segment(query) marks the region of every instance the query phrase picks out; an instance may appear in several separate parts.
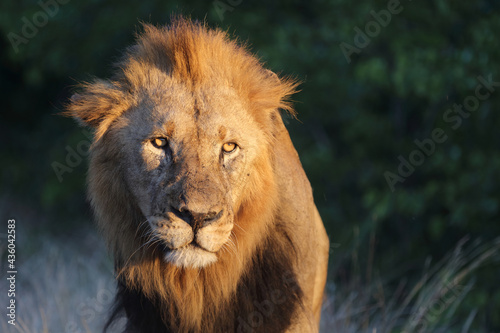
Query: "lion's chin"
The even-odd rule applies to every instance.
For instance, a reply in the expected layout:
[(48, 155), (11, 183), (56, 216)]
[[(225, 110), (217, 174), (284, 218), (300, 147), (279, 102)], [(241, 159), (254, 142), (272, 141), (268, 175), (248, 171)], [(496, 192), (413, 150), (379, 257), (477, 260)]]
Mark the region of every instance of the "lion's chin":
[(217, 261), (217, 257), (215, 253), (209, 252), (197, 246), (189, 244), (181, 248), (169, 250), (165, 255), (164, 260), (176, 266), (184, 268), (202, 268), (213, 263)]

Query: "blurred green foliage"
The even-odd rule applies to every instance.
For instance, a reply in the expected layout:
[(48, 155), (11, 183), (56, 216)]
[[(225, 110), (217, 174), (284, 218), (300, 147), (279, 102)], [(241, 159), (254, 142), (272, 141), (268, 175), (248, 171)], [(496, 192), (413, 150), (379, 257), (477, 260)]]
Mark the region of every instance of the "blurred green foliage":
[[(361, 264), (368, 264), (369, 238), (375, 236), (375, 270), (381, 274), (413, 274), (427, 257), (439, 258), (466, 235), (488, 239), (499, 235), (500, 123), (500, 86), (454, 130), (443, 118), (446, 111), (475, 93), (479, 76), (500, 82), (500, 3), (495, 1), (400, 1), (397, 13), (377, 31), (366, 31), (366, 24), (375, 20), (373, 14), (388, 9), (390, 1), (356, 1), (335, 0), (291, 1), (284, 3), (246, 0), (145, 2), (91, 1), (81, 2), (65, 0), (27, 42), (12, 47), (12, 33), (22, 36), (23, 25), (43, 9), (37, 1), (5, 1), (0, 4), (0, 93), (3, 101), (0, 122), (2, 172), (0, 182), (3, 196), (23, 200), (26, 206), (54, 217), (49, 223), (56, 228), (71, 228), (54, 221), (80, 220), (82, 216), (89, 216), (84, 194), (86, 162), (80, 163), (58, 181), (52, 162), (66, 164), (67, 146), (74, 147), (87, 137), (72, 121), (58, 116), (74, 85), (91, 77), (109, 77), (112, 64), (140, 28), (140, 21), (162, 24), (168, 23), (171, 13), (181, 13), (225, 29), (243, 41), (247, 40), (270, 69), (302, 80), (301, 92), (294, 97), (300, 121), (288, 120), (288, 127), (314, 189), (316, 201), (336, 249), (332, 252), (331, 279), (343, 272), (350, 276), (350, 252), (359, 247)], [(500, 292), (497, 286), (500, 267), (496, 264), (481, 270), (477, 287), (465, 301), (464, 314), (475, 307), (479, 310), (473, 327), (500, 330)], [(413, 141), (429, 138), (437, 127), (447, 134), (446, 142), (435, 144), (435, 151), (402, 182), (396, 183), (392, 192), (383, 173), (387, 171), (397, 174), (400, 154), (406, 161), (417, 147)], [(340, 46), (344, 42), (356, 47), (356, 27), (368, 34), (369, 42), (346, 58)], [(34, 230), (48, 227), (32, 220)]]

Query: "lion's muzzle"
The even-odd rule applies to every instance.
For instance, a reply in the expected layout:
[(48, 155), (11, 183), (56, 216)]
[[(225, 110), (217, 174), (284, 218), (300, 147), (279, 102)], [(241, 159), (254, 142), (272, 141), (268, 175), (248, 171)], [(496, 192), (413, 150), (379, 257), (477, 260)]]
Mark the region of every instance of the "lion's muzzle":
[(220, 250), (229, 239), (233, 226), (233, 219), (232, 214), (224, 210), (212, 210), (207, 213), (198, 213), (185, 209), (174, 209), (172, 206), (170, 210), (166, 215), (155, 215), (148, 218), (149, 224), (153, 231), (154, 237), (161, 240), (162, 244), (167, 248), (167, 252), (165, 256), (166, 260), (178, 266), (185, 267), (202, 267), (214, 262), (217, 260), (216, 252)]
[(195, 233), (201, 228), (204, 226), (215, 222), (221, 218), (224, 212), (222, 209), (214, 208), (206, 212), (201, 213), (190, 210), (184, 205), (177, 209), (171, 206), (171, 212), (181, 219), (188, 223), (192, 228)]

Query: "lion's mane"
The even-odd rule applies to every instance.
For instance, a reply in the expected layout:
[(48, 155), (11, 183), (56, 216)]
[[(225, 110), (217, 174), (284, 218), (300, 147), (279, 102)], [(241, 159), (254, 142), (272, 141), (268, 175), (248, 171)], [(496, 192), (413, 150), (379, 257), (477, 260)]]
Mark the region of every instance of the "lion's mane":
[[(272, 312), (260, 317), (260, 331), (275, 332), (286, 330), (293, 322), (296, 311), (303, 306), (303, 292), (297, 280), (297, 250), (291, 236), (292, 231), (277, 216), (281, 198), (273, 169), (276, 157), (273, 149), (276, 139), (275, 123), (281, 120), (278, 109), (293, 111), (287, 99), (297, 87), (293, 80), (277, 77), (263, 68), (262, 64), (243, 47), (228, 38), (224, 31), (208, 29), (201, 24), (178, 18), (170, 26), (160, 28), (145, 24), (144, 32), (137, 37), (137, 43), (126, 51), (111, 80), (98, 80), (84, 85), (68, 105), (68, 112), (86, 124), (96, 128), (95, 140), (92, 146), (88, 180), (90, 201), (100, 228), (105, 236), (114, 255), (118, 286), (116, 302), (108, 327), (124, 312), (128, 318), (128, 330), (146, 332), (229, 332), (245, 326), (246, 314), (250, 314), (260, 305), (279, 294), (285, 306), (265, 308)], [(132, 97), (140, 95), (142, 89), (153, 81), (156, 70), (167, 74), (194, 88), (208, 82), (230, 82), (266, 135), (267, 144), (257, 161), (251, 166), (254, 170), (245, 181), (249, 184), (235, 212), (235, 225), (230, 240), (235, 244), (234, 249), (218, 252), (218, 262), (201, 269), (179, 268), (162, 260), (161, 248), (147, 245), (147, 224), (124, 179), (124, 166), (115, 120), (138, 102)]]

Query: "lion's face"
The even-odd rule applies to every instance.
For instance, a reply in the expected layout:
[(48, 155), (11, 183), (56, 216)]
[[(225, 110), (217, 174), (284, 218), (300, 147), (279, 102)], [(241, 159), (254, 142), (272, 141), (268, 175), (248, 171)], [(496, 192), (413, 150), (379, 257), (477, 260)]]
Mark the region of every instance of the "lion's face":
[(117, 122), (125, 165), (124, 174), (128, 185), (149, 225), (149, 239), (165, 249), (165, 260), (177, 266), (198, 268), (217, 261), (217, 252), (229, 242), (234, 223), (234, 217), (250, 174), (249, 166), (259, 153), (259, 148), (265, 140), (256, 120), (251, 117), (234, 91), (229, 88), (209, 88), (192, 91), (180, 84), (171, 84), (169, 89), (159, 91), (152, 89), (144, 95), (136, 107), (128, 112)]

